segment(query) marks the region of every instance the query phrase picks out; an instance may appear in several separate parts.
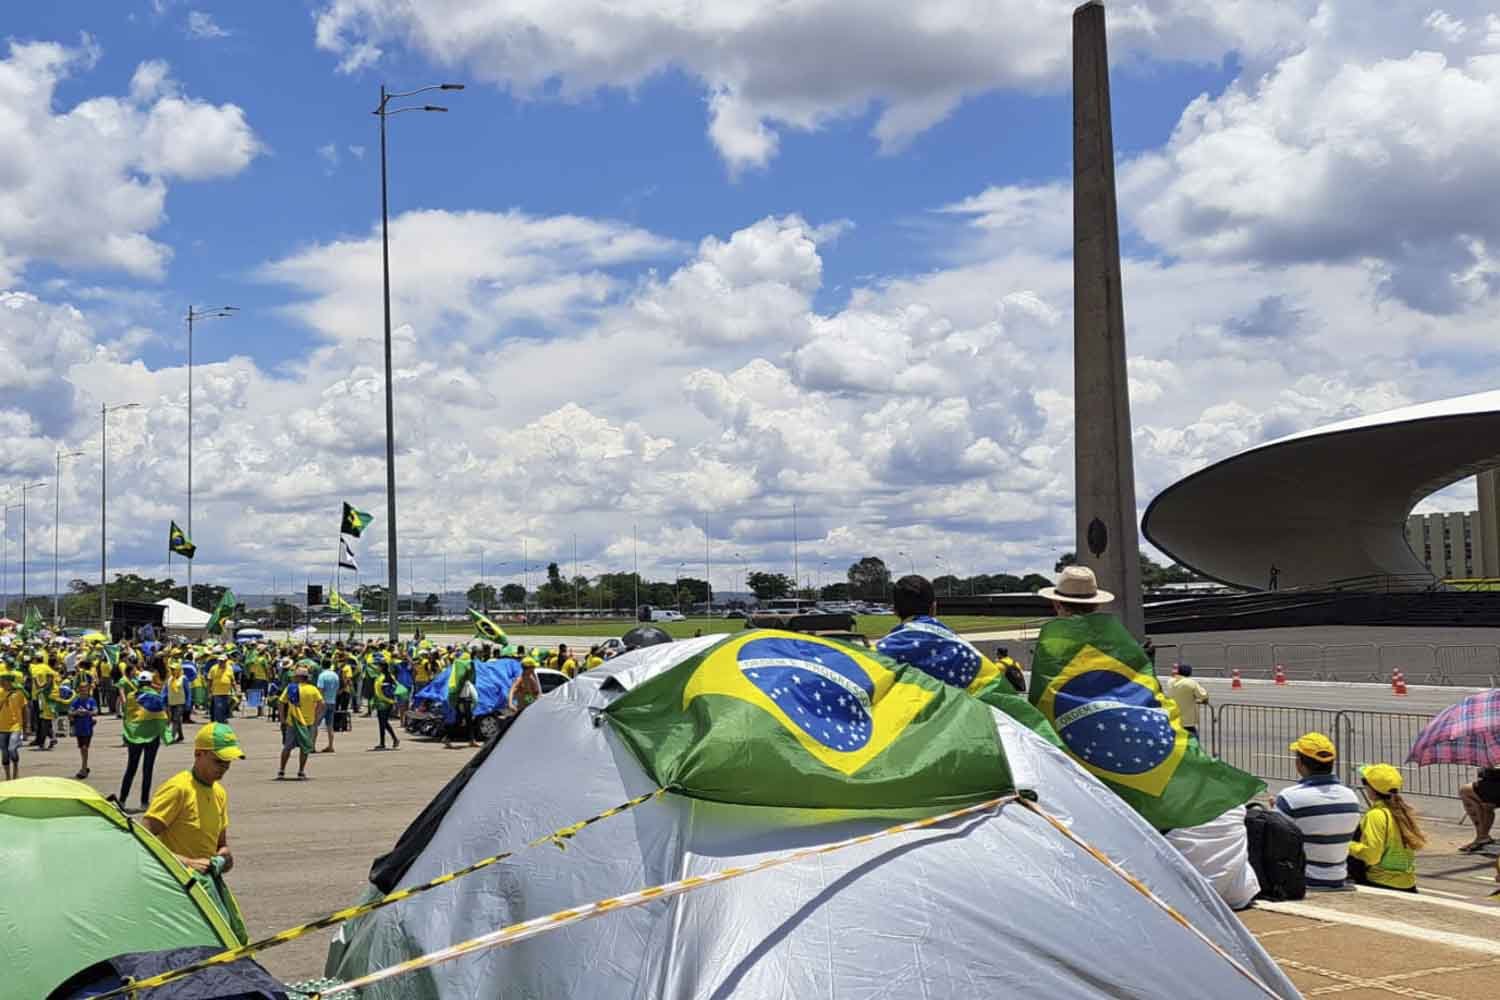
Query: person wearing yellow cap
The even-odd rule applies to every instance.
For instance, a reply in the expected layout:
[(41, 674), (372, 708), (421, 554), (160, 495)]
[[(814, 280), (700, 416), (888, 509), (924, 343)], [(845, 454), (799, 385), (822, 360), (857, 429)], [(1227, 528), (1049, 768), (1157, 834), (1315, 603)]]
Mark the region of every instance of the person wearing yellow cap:
[(229, 726), (221, 723), (209, 723), (200, 728), (195, 738), (193, 766), (165, 781), (153, 796), (143, 819), (145, 826), (191, 870), (204, 874), (223, 874), (234, 866), (227, 836), (229, 822), (228, 795), (222, 781), (233, 761), (245, 758), (237, 736)]
[(1305, 880), (1308, 890), (1336, 890), (1345, 888), (1349, 844), (1359, 823), (1360, 803), (1354, 790), (1341, 783), (1333, 772), (1337, 751), (1332, 741), (1323, 733), (1309, 732), (1299, 738), (1287, 748), (1296, 755), (1296, 770), (1301, 780), (1276, 796), (1273, 807), (1294, 821), (1302, 833), (1306, 858)]
[(1415, 853), (1427, 844), (1413, 812), (1400, 793), (1403, 781), (1401, 773), (1392, 765), (1380, 763), (1361, 768), (1362, 789), (1370, 807), (1364, 816), (1355, 839), (1349, 845), (1349, 872), (1352, 880), (1363, 885), (1416, 893)]

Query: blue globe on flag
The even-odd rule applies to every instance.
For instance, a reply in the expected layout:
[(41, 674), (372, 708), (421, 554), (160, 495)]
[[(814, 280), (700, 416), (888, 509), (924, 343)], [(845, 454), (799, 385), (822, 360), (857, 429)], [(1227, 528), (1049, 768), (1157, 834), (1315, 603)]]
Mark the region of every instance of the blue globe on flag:
[(1064, 683), (1055, 698), (1055, 722), (1058, 733), (1071, 752), (1090, 765), (1101, 770), (1124, 775), (1142, 774), (1162, 764), (1173, 752), (1176, 736), (1168, 712), (1161, 707), (1152, 691), (1116, 672), (1100, 669), (1080, 674)]
[(868, 744), (872, 729), (870, 707), (875, 691), (874, 682), (852, 656), (827, 645), (780, 637), (748, 641), (737, 652), (737, 662), (743, 675), (773, 701), (798, 728), (826, 748), (844, 752), (857, 750)]

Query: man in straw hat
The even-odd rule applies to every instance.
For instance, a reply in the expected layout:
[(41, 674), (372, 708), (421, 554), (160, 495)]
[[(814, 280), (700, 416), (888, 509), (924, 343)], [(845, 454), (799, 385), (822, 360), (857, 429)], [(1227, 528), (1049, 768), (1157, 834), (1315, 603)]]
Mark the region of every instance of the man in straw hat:
[(1060, 617), (1089, 614), (1114, 601), (1115, 594), (1099, 588), (1094, 572), (1086, 566), (1072, 565), (1064, 568), (1055, 586), (1042, 588), (1038, 592), (1039, 596), (1051, 601), (1056, 615)]

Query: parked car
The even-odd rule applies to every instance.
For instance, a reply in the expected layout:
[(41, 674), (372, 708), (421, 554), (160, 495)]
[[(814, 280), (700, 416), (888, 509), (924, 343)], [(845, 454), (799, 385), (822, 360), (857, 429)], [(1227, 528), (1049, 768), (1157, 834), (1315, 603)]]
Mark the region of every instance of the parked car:
[[(445, 735), (446, 719), (446, 704), (442, 701), (416, 698), (408, 708), (403, 723), (403, 728), (412, 734), (432, 738), (441, 738)], [(502, 707), (498, 706), (475, 716), (475, 727), (480, 740), (487, 741), (503, 730), (515, 715), (508, 706)], [(543, 668), (536, 671), (541, 688), (544, 695), (567, 683), (570, 679), (560, 671)]]
[(673, 609), (652, 609), (651, 614), (651, 622), (679, 622), (687, 620), (683, 614)]
[(626, 652), (626, 648), (621, 638), (617, 637), (610, 637), (600, 641), (598, 644), (601, 656), (607, 658), (619, 655)]

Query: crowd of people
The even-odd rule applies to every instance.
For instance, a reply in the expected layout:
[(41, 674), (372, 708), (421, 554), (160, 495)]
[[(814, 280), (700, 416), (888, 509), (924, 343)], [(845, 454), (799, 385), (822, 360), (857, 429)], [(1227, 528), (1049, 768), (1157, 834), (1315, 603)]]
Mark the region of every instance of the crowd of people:
[[(147, 809), (158, 747), (186, 739), (186, 728), (201, 714), (209, 723), (226, 724), (242, 714), (271, 718), (281, 725), (283, 749), (278, 777), (284, 778), (293, 751), (299, 756), (295, 778), (305, 778), (309, 756), (335, 752), (335, 733), (349, 729), (351, 717), (361, 712), (377, 721), (377, 750), (397, 750), (402, 745), (397, 730), (415, 694), (447, 670), (453, 675), (445, 693), (453, 711), (444, 744), (478, 746), (474, 715), (478, 698), (475, 662), (506, 656), (518, 659), (522, 669), (507, 695), (508, 712), (520, 712), (542, 695), (537, 670), (552, 669), (570, 678), (602, 664), (609, 653), (596, 644), (584, 655), (563, 644), (551, 649), (504, 646), (487, 641), (445, 646), (430, 641), (258, 641), (245, 644), (159, 640), (150, 634), (113, 644), (101, 641), (77, 642), (54, 636), (12, 637), (9, 646), (0, 647), (0, 753), (6, 779), (21, 777), (21, 750), (53, 751), (61, 740), (73, 739), (80, 757), (76, 778), (88, 779), (95, 721), (100, 715), (120, 719), (126, 765), (116, 798), (129, 813)], [(130, 803), (139, 776), (139, 810)]]

